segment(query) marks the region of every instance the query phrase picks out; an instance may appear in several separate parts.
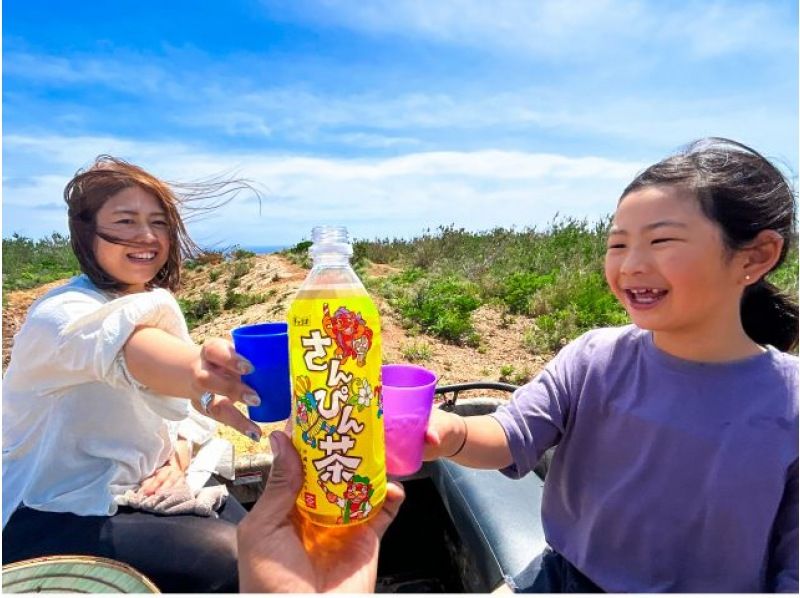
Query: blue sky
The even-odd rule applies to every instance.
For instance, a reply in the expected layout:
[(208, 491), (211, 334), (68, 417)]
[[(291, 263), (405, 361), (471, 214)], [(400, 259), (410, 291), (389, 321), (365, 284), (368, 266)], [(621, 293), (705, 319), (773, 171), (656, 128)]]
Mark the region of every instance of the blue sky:
[(793, 178), (798, 170), (798, 18), (796, 1), (526, 0), (351, 0), (117, 1), (110, 3), (4, 0), (3, 15), (3, 237), (15, 232), (36, 238), (67, 227), (61, 191), (72, 174), (102, 152), (121, 156), (170, 181), (192, 181), (231, 172), (253, 180), (263, 192), (262, 205), (245, 194), (189, 228), (201, 245), (285, 245), (304, 239), (316, 223), (345, 224), (357, 238), (411, 236), (450, 223), (473, 230), (546, 225), (557, 214), (595, 219), (612, 211), (619, 193), (636, 172), (695, 138), (713, 134), (735, 138), (783, 162)]

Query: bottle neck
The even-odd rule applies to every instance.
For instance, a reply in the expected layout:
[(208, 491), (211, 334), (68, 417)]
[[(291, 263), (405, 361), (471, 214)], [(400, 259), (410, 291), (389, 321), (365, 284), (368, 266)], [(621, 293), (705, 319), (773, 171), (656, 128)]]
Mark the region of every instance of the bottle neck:
[(349, 256), (341, 253), (322, 253), (313, 256), (313, 268), (322, 267), (349, 267), (350, 265)]

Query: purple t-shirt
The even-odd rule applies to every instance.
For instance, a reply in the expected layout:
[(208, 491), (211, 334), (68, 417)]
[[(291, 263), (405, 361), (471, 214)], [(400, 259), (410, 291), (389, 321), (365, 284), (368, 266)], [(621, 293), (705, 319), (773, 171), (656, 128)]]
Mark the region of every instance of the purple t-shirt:
[(652, 334), (632, 326), (591, 331), (564, 348), (533, 381), (516, 391), (513, 400), (493, 414), (506, 431), (514, 463), (502, 472), (513, 478), (528, 474), (546, 449), (558, 445), (547, 476), (542, 506), (543, 525), (548, 543), (604, 590), (620, 592), (753, 592), (798, 590), (798, 358), (771, 348), (759, 356), (724, 364), (688, 362), (665, 353), (653, 345)]

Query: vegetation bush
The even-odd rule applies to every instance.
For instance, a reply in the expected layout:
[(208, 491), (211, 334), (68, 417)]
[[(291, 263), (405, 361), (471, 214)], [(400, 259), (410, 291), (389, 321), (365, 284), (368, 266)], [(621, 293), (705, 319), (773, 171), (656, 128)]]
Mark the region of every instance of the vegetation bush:
[(799, 267), (798, 260), (798, 248), (795, 246), (789, 251), (783, 264), (768, 276), (768, 280), (797, 301), (798, 297), (798, 271)]
[(249, 250), (244, 249), (238, 246), (235, 246), (230, 253), (231, 259), (234, 260), (240, 260), (255, 257), (255, 253)]
[(228, 289), (232, 289), (237, 287), (242, 277), (248, 273), (252, 269), (253, 263), (249, 260), (240, 260), (232, 263), (231, 274), (228, 284)]
[(478, 338), (470, 318), (471, 312), (481, 305), (477, 288), (471, 283), (453, 276), (439, 278), (427, 279), (407, 292), (390, 298), (390, 301), (406, 322), (448, 342), (459, 344), (477, 345)]
[(499, 298), (508, 309), (510, 313), (517, 314), (523, 314), (528, 313), (531, 299), (536, 292), (545, 287), (553, 284), (555, 278), (555, 274), (538, 274), (531, 272), (520, 272), (513, 273), (507, 278), (501, 281), (499, 285), (498, 292)]
[(4, 290), (26, 289), (57, 280), (74, 276), (80, 272), (79, 264), (71, 248), (69, 238), (56, 232), (37, 241), (14, 233), (10, 238), (4, 238), (2, 242), (2, 273)]
[(225, 300), (223, 306), (224, 310), (242, 310), (252, 305), (263, 303), (266, 299), (266, 295), (260, 294), (238, 293), (229, 289), (226, 293)]
[(209, 292), (204, 292), (200, 298), (195, 300), (187, 299), (178, 299), (178, 302), (184, 314), (189, 330), (191, 330), (198, 325), (209, 321), (213, 319), (221, 313), (221, 302), (220, 297), (217, 293)]
[[(552, 353), (590, 328), (624, 324), (629, 320), (604, 281), (603, 265), (608, 217), (593, 223), (581, 219), (557, 218), (542, 230), (498, 228), (483, 232), (471, 232), (452, 226), (440, 227), (413, 239), (358, 240), (354, 244), (353, 265), (370, 290), (383, 296), (398, 313), (411, 333), (423, 331), (447, 342), (478, 346), (480, 341), (471, 320), (471, 313), (482, 304), (498, 305), (502, 313), (501, 326), (509, 326), (513, 314), (532, 318), (532, 325), (523, 335), (522, 344), (534, 353)], [(37, 241), (16, 234), (3, 241), (3, 289), (8, 290), (33, 287), (80, 272), (67, 238), (55, 233)], [(215, 293), (206, 293), (198, 300), (180, 300), (190, 327), (209, 320), (225, 309), (240, 309), (265, 300), (265, 296), (235, 292), (241, 278), (252, 269), (252, 252), (236, 247), (231, 251), (205, 251), (183, 264), (188, 269), (210, 266), (209, 277), (212, 282), (225, 273), (230, 273), (224, 301)], [(784, 265), (769, 276), (769, 280), (796, 300), (798, 295), (798, 252), (796, 247), (791, 250)], [(280, 253), (302, 267), (311, 267), (308, 251), (311, 241), (304, 241)], [(400, 271), (389, 277), (369, 279), (364, 274), (369, 263), (390, 264)], [(427, 344), (413, 343), (403, 349), (407, 359), (425, 359)], [(507, 380), (523, 374), (519, 372), (507, 372)]]
[(406, 361), (414, 363), (429, 360), (432, 356), (432, 350), (429, 344), (422, 341), (416, 342), (412, 341), (401, 348), (401, 353)]
[(288, 259), (294, 264), (304, 268), (311, 268), (311, 259), (308, 251), (313, 242), (305, 240), (298, 243), (295, 246), (280, 252), (279, 253)]
[[(535, 318), (549, 313), (555, 320), (555, 325), (546, 319), (530, 333), (527, 345), (538, 352), (555, 350), (563, 339), (570, 340), (586, 329), (600, 325), (614, 325), (625, 321), (625, 314), (605, 285), (603, 274), (607, 218), (595, 223), (574, 219), (556, 219), (543, 231), (525, 229), (520, 231), (498, 228), (480, 234), (452, 227), (440, 227), (436, 232), (426, 231), (421, 237), (410, 240), (363, 242), (365, 254), (370, 261), (375, 257), (403, 268), (402, 272), (381, 281), (370, 281), (371, 289), (384, 295), (404, 317), (409, 326), (416, 326), (449, 342), (477, 342), (477, 336), (469, 319), (471, 312), (480, 305), (489, 303), (500, 306), (504, 314), (519, 314)], [(447, 297), (469, 297), (461, 309), (448, 308), (446, 299), (435, 300), (430, 296), (435, 293)], [(436, 281), (463, 281), (456, 289)], [(433, 311), (443, 311), (438, 320), (432, 316)]]
[(513, 384), (519, 386), (526, 384), (532, 378), (532, 374), (530, 370), (527, 366), (519, 371), (513, 366), (509, 364), (505, 364), (500, 367), (500, 373), (498, 381)]
[[(513, 230), (497, 228), (487, 232), (475, 233), (449, 226), (427, 231), (415, 239), (387, 239), (359, 242), (366, 259), (402, 268), (402, 272), (386, 278), (366, 281), (369, 289), (384, 296), (401, 314), (410, 330), (421, 329), (450, 342), (464, 342), (465, 338), (478, 339), (468, 318), (478, 304), (495, 304), (503, 309), (501, 325), (510, 323), (508, 314), (519, 314), (533, 318), (533, 324), (522, 339), (523, 345), (535, 353), (552, 353), (587, 330), (598, 327), (623, 325), (629, 321), (624, 310), (607, 287), (603, 270), (607, 229), (611, 217), (605, 217), (596, 222), (570, 218), (557, 218), (541, 231), (534, 229)], [(768, 278), (796, 301), (798, 296), (798, 250), (793, 247), (783, 265)], [(445, 280), (469, 281), (453, 288), (440, 284)], [(468, 298), (462, 309), (457, 300), (449, 300), (463, 296)]]
[(211, 250), (204, 250), (193, 258), (193, 262), (198, 265), (214, 265), (223, 263), (225, 260), (225, 255), (223, 251)]

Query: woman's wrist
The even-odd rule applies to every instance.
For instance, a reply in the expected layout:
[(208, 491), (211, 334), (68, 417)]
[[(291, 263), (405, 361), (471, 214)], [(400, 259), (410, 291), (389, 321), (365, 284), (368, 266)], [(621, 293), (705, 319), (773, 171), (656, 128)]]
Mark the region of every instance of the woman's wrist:
[(461, 416), (456, 416), (460, 422), (460, 434), (461, 438), (458, 443), (456, 450), (450, 454), (444, 457), (450, 459), (455, 457), (461, 453), (466, 445), (468, 438), (468, 428), (466, 418)]
[(175, 465), (181, 469), (184, 473), (188, 468), (190, 464), (192, 455), (192, 445), (187, 439), (177, 439), (175, 443), (173, 456)]

